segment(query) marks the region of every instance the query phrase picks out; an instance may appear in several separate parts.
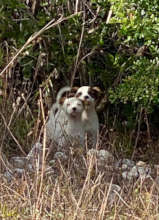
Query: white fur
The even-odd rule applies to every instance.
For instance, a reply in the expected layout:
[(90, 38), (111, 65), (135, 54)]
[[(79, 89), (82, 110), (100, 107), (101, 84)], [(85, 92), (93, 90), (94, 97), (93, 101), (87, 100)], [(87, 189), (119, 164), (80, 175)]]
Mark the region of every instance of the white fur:
[[(81, 119), (81, 115), (84, 109), (82, 101), (75, 97), (67, 98), (66, 97), (62, 105), (60, 102), (61, 97), (65, 91), (65, 88), (69, 92), (68, 87), (61, 89), (57, 96), (57, 103), (54, 104), (50, 112), (50, 116), (48, 121), (46, 125), (46, 129), (47, 137), (52, 140), (56, 142), (59, 146), (64, 146), (71, 142), (72, 143), (78, 143), (83, 145), (84, 143), (84, 137), (85, 133), (84, 132), (83, 123)], [(58, 109), (58, 111), (57, 112), (54, 110)]]
[(95, 101), (96, 101), (88, 92), (90, 88), (89, 86), (82, 86), (77, 90), (76, 95), (79, 99), (85, 102), (85, 109), (82, 114), (82, 119), (85, 132), (89, 135), (90, 135), (94, 146), (95, 144), (96, 146), (97, 139), (99, 132), (99, 123), (98, 116), (95, 109)]

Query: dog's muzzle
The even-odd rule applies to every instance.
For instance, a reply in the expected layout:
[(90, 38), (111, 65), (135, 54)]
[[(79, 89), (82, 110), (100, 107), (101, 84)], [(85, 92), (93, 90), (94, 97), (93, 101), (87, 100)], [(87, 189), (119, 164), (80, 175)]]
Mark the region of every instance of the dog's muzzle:
[(85, 100), (83, 101), (84, 105), (84, 108), (87, 110), (91, 104), (91, 102), (87, 100)]

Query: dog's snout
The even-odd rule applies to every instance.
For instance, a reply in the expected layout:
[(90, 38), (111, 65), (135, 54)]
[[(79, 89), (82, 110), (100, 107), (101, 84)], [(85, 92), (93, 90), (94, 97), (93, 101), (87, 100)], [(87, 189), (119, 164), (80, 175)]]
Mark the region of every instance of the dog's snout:
[(88, 100), (89, 98), (88, 94), (87, 96), (86, 94), (84, 97), (85, 100)]
[(72, 110), (75, 111), (78, 109), (75, 107), (73, 107)]

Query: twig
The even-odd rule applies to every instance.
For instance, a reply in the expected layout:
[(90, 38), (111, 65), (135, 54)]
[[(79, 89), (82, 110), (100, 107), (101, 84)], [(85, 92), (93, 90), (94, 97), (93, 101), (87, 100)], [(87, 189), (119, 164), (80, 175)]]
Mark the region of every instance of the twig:
[(92, 55), (95, 51), (97, 47), (94, 47), (91, 51), (81, 58), (79, 62), (78, 61), (77, 70), (79, 66), (83, 60)]
[(78, 215), (79, 208), (82, 202), (82, 198), (84, 194), (84, 192), (86, 189), (88, 183), (89, 185), (90, 177), (92, 169), (94, 163), (93, 156), (91, 156), (89, 165), (86, 178), (85, 177), (85, 182), (84, 182), (82, 190), (77, 204), (76, 211), (75, 212), (72, 220), (75, 220), (77, 217), (77, 213)]
[(106, 189), (105, 191), (103, 199), (100, 210), (99, 211), (99, 219), (104, 219), (104, 213), (108, 202), (108, 198), (112, 187), (113, 178), (112, 177), (108, 190), (106, 195)]
[(142, 106), (141, 108), (138, 121), (138, 125), (137, 136), (135, 142), (134, 150), (132, 155), (131, 160), (134, 158), (135, 153), (138, 142), (138, 140), (140, 135), (140, 131), (141, 119), (143, 110)]
[(75, 9), (75, 13), (79, 12), (78, 11), (78, 8), (79, 0), (76, 0)]
[(108, 24), (110, 20), (112, 14), (112, 10), (110, 9), (108, 13), (107, 20), (106, 19), (106, 24)]
[[(45, 126), (44, 126), (43, 142), (43, 147), (42, 162), (42, 168), (41, 175), (40, 186), (38, 196), (37, 203), (37, 207), (38, 205), (41, 197), (42, 191), (43, 181), (45, 169), (45, 161), (46, 145), (46, 131)], [(40, 99), (40, 105), (42, 113), (43, 123), (45, 125), (45, 124), (46, 120), (45, 119), (44, 108), (42, 98), (42, 93), (41, 89), (39, 89)], [(41, 161), (41, 158), (40, 159)]]
[(75, 75), (77, 70), (79, 57), (82, 43), (83, 38), (84, 34), (85, 26), (85, 14), (84, 12), (83, 19), (83, 23), (82, 27), (80, 40), (77, 54), (75, 63), (75, 67), (72, 75), (71, 82), (71, 88), (73, 86), (74, 78), (75, 80)]
[(114, 191), (122, 202), (131, 210), (131, 207), (127, 204), (129, 203), (126, 203), (119, 193), (115, 190)]

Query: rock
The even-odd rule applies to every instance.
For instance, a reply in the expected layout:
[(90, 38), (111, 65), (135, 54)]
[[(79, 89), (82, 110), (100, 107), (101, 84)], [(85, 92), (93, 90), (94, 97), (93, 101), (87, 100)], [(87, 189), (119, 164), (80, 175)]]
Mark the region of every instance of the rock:
[(127, 159), (122, 159), (118, 161), (115, 165), (116, 168), (120, 168), (121, 166), (122, 174), (122, 178), (128, 180), (133, 180), (135, 178), (145, 178), (143, 179), (151, 177), (150, 175), (151, 171), (151, 169), (145, 162), (141, 161), (138, 161), (135, 165), (135, 162), (131, 160)]
[(3, 175), (7, 180), (9, 182), (11, 182), (13, 179), (23, 177), (21, 176), (25, 173), (25, 169), (17, 168), (15, 168), (11, 170), (7, 170)]
[(96, 156), (98, 152), (98, 150), (97, 150), (93, 148), (91, 149), (87, 152), (87, 156), (90, 156), (88, 157), (92, 156)]
[(54, 156), (54, 159), (59, 160), (67, 160), (68, 158), (66, 154), (62, 152), (56, 152)]
[(116, 168), (120, 168), (120, 166), (122, 170), (130, 170), (134, 165), (135, 167), (135, 162), (129, 159), (120, 159), (115, 165)]
[(146, 163), (142, 161), (139, 161), (135, 164), (139, 167), (144, 167), (148, 165)]
[(112, 154), (106, 150), (103, 149), (99, 150), (94, 149), (91, 149), (87, 152), (88, 160), (90, 157), (94, 157), (96, 159), (97, 163), (98, 166), (101, 167), (101, 168), (106, 166), (107, 165), (112, 165), (113, 161), (114, 163), (114, 158)]
[(131, 180), (134, 178), (137, 178), (139, 176), (138, 171), (135, 165), (130, 171), (124, 171), (122, 174), (122, 176), (124, 179)]
[(140, 161), (136, 164), (136, 165), (139, 175), (139, 177), (144, 179), (147, 178), (151, 177), (151, 167), (144, 162)]
[(55, 174), (55, 172), (53, 168), (49, 166), (48, 166), (45, 171), (45, 175), (50, 176), (54, 176)]
[(40, 170), (42, 166), (43, 147), (41, 143), (37, 142), (38, 143), (35, 143), (30, 151), (26, 157), (13, 157), (11, 158), (11, 162), (15, 170), (16, 168), (17, 170), (18, 176), (19, 174), (20, 176), (23, 171), (22, 170), (18, 170), (19, 169), (24, 169), (30, 172), (33, 172), (38, 169)]
[(114, 160), (114, 158), (112, 154), (106, 150), (99, 150), (98, 153), (98, 155), (97, 155), (100, 160), (106, 160), (104, 161)]
[(159, 176), (157, 176), (155, 180), (155, 182), (159, 187)]
[(35, 172), (35, 167), (30, 163), (28, 163), (26, 167), (27, 171), (31, 172)]
[(129, 180), (133, 180), (135, 178), (143, 178), (141, 179), (151, 178), (150, 173), (151, 175), (151, 168), (148, 166), (142, 167), (138, 166), (134, 166), (134, 167), (129, 170), (130, 171), (125, 171), (122, 173), (122, 177), (125, 179)]
[(18, 178), (22, 177), (23, 174), (24, 176), (25, 170), (24, 169), (16, 168), (12, 171), (14, 172), (14, 177), (18, 177)]
[(43, 149), (43, 147), (41, 143), (38, 142), (34, 144), (32, 148), (28, 154), (26, 158), (30, 161), (39, 158), (37, 157), (42, 157)]
[(11, 182), (13, 178), (14, 178), (13, 173), (11, 170), (7, 170), (3, 175), (8, 182)]
[(112, 164), (114, 162), (114, 158), (112, 154), (109, 152), (105, 150), (99, 150), (97, 154), (97, 160), (98, 158), (97, 162), (99, 166), (103, 166)]
[(50, 160), (49, 163), (50, 166), (53, 166), (54, 165), (56, 161), (54, 160)]
[(119, 185), (113, 184), (112, 183), (111, 188), (109, 192), (108, 198), (108, 202), (111, 206), (115, 201), (116, 203), (116, 201), (119, 197), (118, 198), (118, 193), (119, 195), (121, 191), (121, 187)]
[(21, 168), (21, 169), (26, 167), (27, 162), (28, 164), (28, 159), (25, 157), (13, 157), (11, 158), (11, 162), (13, 166), (13, 167), (17, 168)]
[[(28, 154), (26, 158), (28, 160), (27, 169), (32, 172), (38, 169), (39, 170), (41, 170), (43, 161), (43, 145), (40, 143), (38, 142), (34, 144), (32, 148)], [(47, 153), (48, 148), (44, 149), (46, 150)]]

